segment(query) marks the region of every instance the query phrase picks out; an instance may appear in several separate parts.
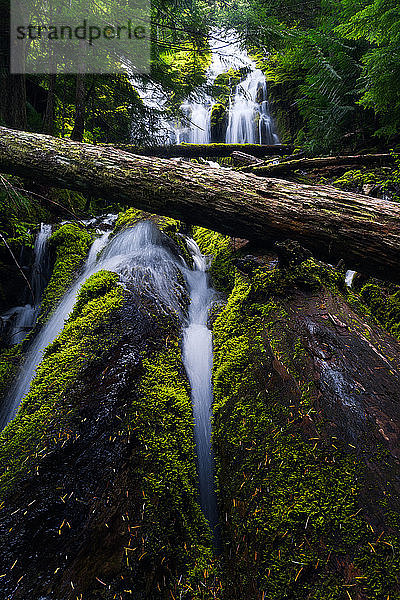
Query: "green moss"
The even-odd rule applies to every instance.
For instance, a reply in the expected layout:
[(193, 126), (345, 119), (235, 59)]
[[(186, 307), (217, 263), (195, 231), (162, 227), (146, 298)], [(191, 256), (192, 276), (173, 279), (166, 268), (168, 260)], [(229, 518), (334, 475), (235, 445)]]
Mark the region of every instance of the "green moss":
[[(362, 516), (361, 490), (364, 468), (353, 453), (341, 448), (339, 442), (320, 436), (309, 438), (299, 427), (299, 413), (311, 409), (313, 390), (302, 375), (307, 353), (299, 339), (287, 344), (288, 336), (283, 333), (289, 318), (281, 303), (290, 280), (304, 276), (309, 286), (319, 279), (319, 268), (306, 260), (293, 274), (258, 272), (253, 280), (237, 275), (234, 289), (225, 308), (214, 324), (214, 416), (213, 441), (217, 464), (218, 483), (224, 533), (228, 593), (240, 598), (249, 596), (271, 598), (344, 600), (350, 598), (363, 597), (379, 600), (386, 597), (399, 598), (396, 594), (400, 557), (398, 541), (387, 536), (379, 537), (381, 530), (374, 530)], [(278, 379), (273, 365), (277, 363), (284, 376)], [(300, 401), (299, 411), (294, 407)]]
[(200, 249), (203, 254), (212, 256), (212, 261), (210, 269), (210, 273), (212, 280), (213, 287), (217, 290), (226, 293), (232, 290), (234, 284), (235, 268), (233, 264), (234, 256), (234, 252), (230, 241), (230, 237), (201, 227), (196, 226), (193, 230), (193, 236)]
[(376, 185), (379, 181), (379, 177), (375, 172), (366, 170), (355, 169), (347, 171), (341, 176), (334, 180), (333, 184), (337, 187), (344, 190), (357, 192), (361, 192), (364, 185), (369, 184)]
[(244, 79), (248, 72), (248, 67), (243, 67), (238, 69), (230, 69), (226, 72), (218, 75), (213, 83), (212, 92), (213, 97), (220, 103), (226, 106), (232, 93), (233, 93), (236, 86)]
[[(84, 286), (78, 299), (79, 313), (75, 310), (75, 318), (70, 320), (56, 340), (46, 349), (43, 361), (39, 366), (29, 392), (23, 401), (15, 419), (11, 421), (0, 435), (1, 448), (0, 455), (0, 497), (4, 495), (11, 484), (15, 485), (16, 479), (23, 473), (35, 472), (38, 457), (43, 457), (59, 439), (68, 437), (68, 420), (72, 418), (71, 411), (66, 415), (64, 404), (67, 392), (84, 368), (104, 352), (109, 342), (107, 332), (107, 325), (113, 312), (122, 306), (124, 299), (122, 288), (118, 285), (116, 280), (109, 280), (105, 293), (104, 282), (105, 276), (103, 271), (92, 276)], [(99, 291), (99, 297), (93, 297), (95, 288)], [(54, 434), (58, 436), (58, 440), (53, 439)]]
[(380, 286), (372, 283), (368, 283), (362, 287), (360, 294), (362, 299), (379, 322), (391, 333), (400, 339), (400, 290), (390, 295), (386, 295)]
[(73, 281), (79, 269), (82, 265), (86, 257), (92, 241), (92, 236), (84, 229), (74, 224), (65, 224), (52, 234), (49, 241), (50, 250), (55, 253), (55, 261), (52, 275), (48, 285), (45, 291), (41, 306), (41, 315), (39, 321), (43, 322), (61, 299), (64, 294)]
[(119, 214), (118, 219), (115, 225), (114, 234), (128, 227), (131, 227), (142, 220), (150, 220), (154, 222), (160, 230), (166, 233), (176, 233), (181, 232), (183, 228), (183, 224), (179, 221), (169, 217), (156, 215), (144, 212), (134, 208), (130, 208)]
[(81, 314), (83, 309), (91, 300), (105, 295), (109, 292), (115, 290), (115, 286), (119, 280), (119, 276), (115, 273), (103, 270), (101, 270), (87, 280), (82, 287), (80, 291), (79, 296), (72, 312), (69, 318), (69, 322), (75, 320), (79, 314)]
[(17, 372), (22, 359), (22, 345), (18, 344), (9, 349), (3, 350), (0, 355), (0, 398), (2, 398), (6, 390)]

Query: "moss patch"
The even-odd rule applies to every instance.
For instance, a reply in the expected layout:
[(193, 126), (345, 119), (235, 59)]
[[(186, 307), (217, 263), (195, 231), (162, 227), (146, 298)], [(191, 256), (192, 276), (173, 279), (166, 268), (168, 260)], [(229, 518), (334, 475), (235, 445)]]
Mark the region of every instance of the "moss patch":
[(213, 287), (219, 291), (227, 293), (232, 290), (234, 283), (235, 266), (233, 265), (234, 255), (229, 236), (224, 236), (220, 233), (214, 232), (208, 229), (196, 226), (193, 230), (193, 236), (200, 249), (203, 254), (213, 256), (210, 269), (210, 273)]
[(55, 261), (52, 275), (48, 285), (45, 291), (41, 306), (41, 311), (40, 322), (43, 322), (61, 299), (64, 294), (73, 281), (79, 269), (82, 265), (86, 257), (92, 241), (92, 237), (88, 232), (77, 225), (73, 224), (65, 224), (52, 234), (49, 241), (50, 250), (55, 253)]
[(380, 286), (372, 283), (368, 283), (362, 287), (360, 294), (362, 299), (379, 322), (393, 335), (400, 339), (400, 290), (399, 290), (392, 294), (386, 295)]
[(9, 385), (17, 372), (22, 359), (22, 349), (21, 344), (18, 344), (9, 349), (4, 350), (0, 355), (0, 398), (2, 398)]

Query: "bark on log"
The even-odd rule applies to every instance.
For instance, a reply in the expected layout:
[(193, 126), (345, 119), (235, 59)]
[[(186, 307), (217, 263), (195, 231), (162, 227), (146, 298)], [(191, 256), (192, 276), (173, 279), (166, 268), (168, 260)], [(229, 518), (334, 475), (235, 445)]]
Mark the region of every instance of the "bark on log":
[(263, 165), (263, 161), (250, 154), (238, 151), (234, 151), (231, 156), (232, 158), (233, 165), (238, 166), (259, 166)]
[(261, 157), (279, 155), (287, 155), (292, 153), (293, 147), (285, 145), (269, 145), (247, 144), (225, 144), (221, 143), (201, 144), (196, 144), (182, 143), (184, 144), (165, 146), (159, 146), (144, 148), (128, 144), (115, 145), (109, 144), (105, 144), (102, 146), (117, 148), (123, 151), (143, 156), (151, 156), (165, 158), (171, 158), (182, 157), (186, 158), (213, 157), (229, 157), (235, 151), (241, 151), (256, 157)]
[(277, 164), (268, 164), (251, 167), (248, 171), (261, 176), (277, 176), (300, 169), (304, 170), (319, 169), (342, 166), (343, 167), (355, 165), (363, 165), (361, 166), (373, 165), (377, 166), (384, 165), (394, 165), (394, 157), (390, 154), (368, 154), (366, 155), (336, 156), (332, 157), (306, 158), (285, 161)]
[(383, 200), (341, 191), (330, 186), (309, 186), (277, 179), (267, 179), (226, 169), (211, 169), (205, 166), (150, 157), (139, 157), (108, 147), (93, 146), (33, 133), (20, 132), (0, 127), (0, 171), (27, 177), (51, 186), (73, 189), (137, 207), (145, 211), (173, 217), (216, 230), (235, 237), (243, 237), (264, 245), (287, 238), (295, 239), (319, 256), (331, 262), (344, 258), (349, 268), (365, 272), (384, 279), (400, 280), (400, 205)]

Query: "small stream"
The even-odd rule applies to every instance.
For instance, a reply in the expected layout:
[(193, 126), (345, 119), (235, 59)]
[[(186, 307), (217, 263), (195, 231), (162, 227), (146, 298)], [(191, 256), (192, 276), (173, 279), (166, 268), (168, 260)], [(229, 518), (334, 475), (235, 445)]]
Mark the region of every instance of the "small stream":
[(26, 291), (30, 298), (30, 302), (24, 305), (14, 307), (1, 316), (3, 324), (9, 325), (6, 337), (12, 345), (21, 343), (34, 326), (39, 314), (42, 295), (48, 280), (50, 267), (49, 263), (48, 244), (47, 244), (52, 231), (51, 225), (42, 224), (36, 237), (34, 247), (34, 262), (32, 267), (30, 279), (31, 289)]
[(200, 504), (204, 514), (214, 532), (218, 522), (217, 503), (214, 480), (214, 460), (211, 444), (211, 420), (213, 396), (211, 379), (213, 359), (212, 333), (207, 326), (208, 312), (216, 292), (209, 286), (207, 271), (208, 264), (194, 240), (188, 239), (188, 245), (194, 260), (193, 270), (187, 270), (185, 275), (187, 280), (190, 297), (190, 302), (187, 325), (184, 329), (183, 354), (183, 359), (190, 383), (191, 389), (194, 419), (194, 430), (197, 454), (200, 496)]

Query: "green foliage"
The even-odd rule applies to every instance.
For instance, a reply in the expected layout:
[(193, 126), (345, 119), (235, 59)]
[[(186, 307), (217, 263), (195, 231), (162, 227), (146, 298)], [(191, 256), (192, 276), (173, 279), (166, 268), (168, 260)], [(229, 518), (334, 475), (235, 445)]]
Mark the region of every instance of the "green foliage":
[(365, 3), (361, 8), (358, 2), (343, 0), (343, 4), (349, 15), (349, 19), (337, 26), (336, 32), (351, 40), (362, 40), (368, 43), (367, 50), (362, 58), (363, 67), (360, 80), (361, 90), (360, 104), (368, 108), (373, 108), (382, 120), (382, 127), (375, 133), (389, 138), (394, 135), (398, 134), (400, 126), (400, 92), (397, 83), (400, 76), (400, 10), (397, 0), (373, 0)]
[[(25, 245), (33, 247), (33, 240), (30, 231), (34, 223), (48, 217), (48, 213), (40, 207), (36, 201), (28, 194), (21, 190), (22, 182), (18, 178), (0, 175), (0, 233), (7, 237), (9, 245), (18, 244)], [(0, 241), (0, 244), (4, 243)]]
[(358, 146), (372, 143), (372, 133), (393, 140), (400, 130), (400, 94), (398, 85), (400, 62), (400, 14), (396, 0), (348, 0), (299, 3), (263, 2), (256, 0), (245, 2), (240, 0), (232, 4), (223, 6), (219, 15), (223, 24), (236, 27), (270, 82), (270, 95), (282, 137), (300, 144), (314, 154), (350, 150)]
[(335, 186), (347, 191), (361, 192), (364, 185), (369, 184), (377, 184), (379, 180), (377, 174), (367, 170), (356, 169), (347, 171), (333, 182)]
[(373, 283), (368, 283), (362, 287), (360, 294), (362, 299), (370, 309), (372, 313), (387, 330), (400, 339), (400, 290), (399, 290), (392, 294), (386, 295), (380, 286)]
[(92, 236), (83, 228), (75, 224), (65, 224), (52, 234), (49, 241), (51, 250), (55, 255), (55, 260), (52, 275), (48, 285), (45, 291), (41, 305), (41, 312), (40, 321), (43, 322), (61, 299), (64, 294), (72, 282), (87, 255), (90, 246), (92, 241)]

